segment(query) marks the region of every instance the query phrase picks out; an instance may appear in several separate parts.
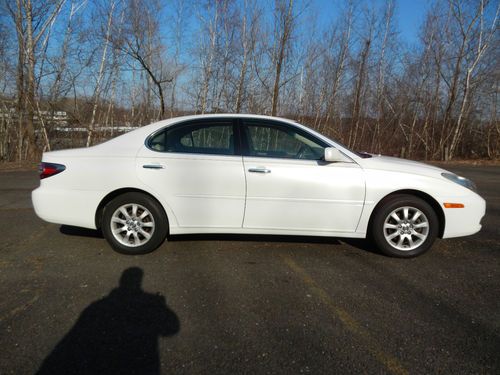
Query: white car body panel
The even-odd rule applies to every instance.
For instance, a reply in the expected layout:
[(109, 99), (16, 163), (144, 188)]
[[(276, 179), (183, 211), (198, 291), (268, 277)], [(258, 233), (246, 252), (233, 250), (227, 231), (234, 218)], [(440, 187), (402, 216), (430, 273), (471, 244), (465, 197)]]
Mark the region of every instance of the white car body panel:
[[(397, 191), (416, 191), (424, 193), (433, 198), (441, 208), (445, 218), (445, 226), (442, 238), (456, 237), (473, 234), (480, 230), (480, 219), (485, 215), (485, 201), (479, 195), (464, 187), (445, 179), (440, 175), (447, 170), (422, 163), (390, 157), (376, 156), (372, 158), (357, 160), (365, 171), (366, 184), (368, 185), (364, 210), (357, 231), (366, 233), (370, 217), (377, 203), (387, 195)], [(445, 202), (452, 203), (463, 203), (465, 208), (457, 209), (453, 208), (449, 209), (444, 208)]]
[[(244, 223), (243, 227), (250, 229), (264, 229), (286, 231), (296, 230), (318, 232), (355, 232), (363, 206), (365, 191), (365, 183), (362, 169), (355, 163), (333, 163), (327, 164), (309, 160), (294, 160), (252, 157), (244, 157), (244, 162), (247, 185), (247, 199)], [(270, 173), (251, 173), (251, 169), (266, 169)]]
[[(382, 199), (391, 193), (409, 190), (421, 192), (432, 198), (440, 208), (445, 219), (443, 238), (473, 234), (481, 229), (480, 221), (485, 212), (485, 201), (476, 193), (441, 176), (445, 170), (420, 163), (394, 158), (382, 157), (362, 158), (341, 145), (306, 127), (289, 120), (273, 117), (249, 115), (207, 115), (182, 117), (163, 121), (143, 127), (93, 147), (44, 153), (42, 162), (65, 164), (66, 171), (41, 181), (40, 187), (32, 192), (33, 205), (38, 216), (46, 221), (95, 229), (97, 212), (100, 204), (107, 195), (121, 189), (134, 189), (147, 192), (158, 200), (167, 214), (171, 234), (196, 233), (241, 233), (286, 234), (345, 237), (365, 237), (373, 210)], [(143, 142), (149, 135), (164, 127), (190, 120), (212, 118), (260, 118), (289, 124), (306, 131), (341, 151), (351, 161), (319, 165), (316, 161), (213, 155), (164, 153), (149, 150)], [(466, 207), (459, 209), (443, 209), (444, 202), (461, 202)], [(272, 171), (268, 174), (248, 173), (248, 168), (267, 167)], [(143, 169), (143, 165), (153, 163), (165, 164), (163, 169)]]
[[(154, 191), (168, 202), (176, 217), (177, 226), (185, 228), (197, 228), (201, 227), (220, 228), (241, 228), (243, 220), (245, 205), (245, 179), (241, 156), (163, 153), (155, 152), (143, 146), (137, 157), (137, 177), (148, 187), (147, 191)], [(159, 164), (164, 168), (158, 169), (148, 169), (142, 167), (150, 164)]]

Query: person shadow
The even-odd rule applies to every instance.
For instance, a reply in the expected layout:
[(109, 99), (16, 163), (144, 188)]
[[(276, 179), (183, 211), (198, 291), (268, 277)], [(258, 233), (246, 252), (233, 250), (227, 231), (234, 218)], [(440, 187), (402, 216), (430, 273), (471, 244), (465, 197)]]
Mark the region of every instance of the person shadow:
[(123, 270), (118, 288), (113, 289), (107, 296), (89, 305), (82, 313), (73, 327), (44, 360), (37, 374), (160, 374), (160, 363), (158, 343), (159, 337), (174, 336), (180, 329), (180, 323), (176, 314), (167, 306), (165, 298), (158, 294), (145, 293), (142, 289), (143, 270), (137, 266)]

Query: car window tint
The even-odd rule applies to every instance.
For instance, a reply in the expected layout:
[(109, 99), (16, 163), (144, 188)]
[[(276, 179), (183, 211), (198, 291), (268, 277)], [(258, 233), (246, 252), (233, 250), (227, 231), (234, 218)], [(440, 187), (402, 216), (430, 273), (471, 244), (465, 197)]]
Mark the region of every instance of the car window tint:
[(162, 131), (150, 139), (149, 144), (150, 148), (156, 151), (165, 151), (165, 131)]
[(245, 124), (245, 131), (247, 138), (249, 156), (284, 158), (311, 160), (318, 160), (322, 158), (324, 154), (324, 147), (312, 138), (295, 131), (292, 128), (269, 125), (253, 124)]
[(234, 155), (234, 145), (233, 126), (231, 122), (211, 122), (209, 123), (192, 123), (168, 128), (152, 137), (149, 142), (149, 147), (156, 151), (167, 152), (209, 154)]

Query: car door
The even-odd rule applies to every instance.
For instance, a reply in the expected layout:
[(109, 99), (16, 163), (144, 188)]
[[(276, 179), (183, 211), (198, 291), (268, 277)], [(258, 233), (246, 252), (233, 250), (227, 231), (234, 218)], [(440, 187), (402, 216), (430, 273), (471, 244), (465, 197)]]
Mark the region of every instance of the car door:
[(138, 174), (142, 181), (161, 196), (173, 212), (179, 227), (190, 228), (241, 228), (245, 202), (245, 179), (238, 139), (235, 135), (235, 127), (233, 119), (210, 119), (185, 122), (167, 127), (150, 136), (137, 158)]
[(242, 120), (241, 124), (244, 155), (243, 159), (247, 186), (246, 207), (243, 228), (273, 230), (281, 233), (288, 230), (300, 232), (355, 232), (364, 204), (365, 184), (362, 170), (355, 162), (344, 162), (328, 163), (321, 160), (328, 144), (302, 129), (285, 123), (256, 120)]

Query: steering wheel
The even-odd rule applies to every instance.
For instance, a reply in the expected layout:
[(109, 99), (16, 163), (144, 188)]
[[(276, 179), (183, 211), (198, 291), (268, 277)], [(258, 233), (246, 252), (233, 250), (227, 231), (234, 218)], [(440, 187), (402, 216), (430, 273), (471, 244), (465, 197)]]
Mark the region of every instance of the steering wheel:
[(310, 147), (304, 144), (302, 144), (295, 156), (296, 159), (302, 159), (302, 158), (307, 150)]

